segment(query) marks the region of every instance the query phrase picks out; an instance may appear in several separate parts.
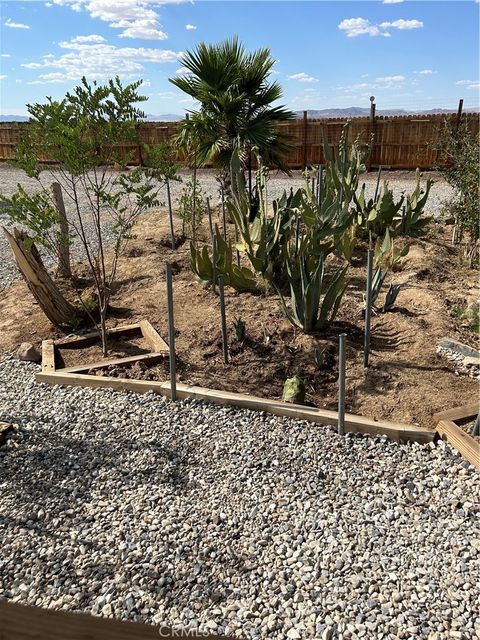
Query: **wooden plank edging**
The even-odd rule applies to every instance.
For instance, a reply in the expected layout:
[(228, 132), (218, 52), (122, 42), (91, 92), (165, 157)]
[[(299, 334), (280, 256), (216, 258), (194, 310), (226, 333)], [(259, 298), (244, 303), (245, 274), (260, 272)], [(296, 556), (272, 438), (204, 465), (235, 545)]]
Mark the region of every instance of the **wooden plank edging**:
[(437, 425), (440, 421), (463, 422), (468, 421), (476, 417), (480, 409), (479, 403), (478, 402), (439, 412), (433, 415), (434, 424)]
[(452, 446), (474, 466), (478, 469), (480, 469), (480, 442), (461, 429), (460, 427), (453, 422), (448, 420), (440, 420), (436, 428), (438, 434)]
[[(257, 397), (239, 393), (216, 390), (197, 386), (177, 383), (177, 395), (179, 399), (203, 400), (221, 405), (228, 405), (256, 411), (261, 411), (274, 415), (309, 421), (325, 425), (337, 425), (338, 415), (336, 411), (326, 410)], [(170, 382), (159, 382), (67, 373), (58, 370), (54, 373), (41, 372), (36, 374), (36, 380), (47, 384), (81, 386), (97, 388), (108, 388), (118, 391), (133, 391), (137, 393), (153, 392), (165, 396), (170, 397)], [(352, 414), (345, 414), (345, 431), (375, 435), (385, 435), (396, 441), (413, 441), (423, 443), (432, 441), (436, 433), (434, 429), (416, 427), (400, 423), (382, 422)]]
[(6, 601), (0, 603), (0, 640), (152, 640), (162, 638), (169, 640), (180, 638), (200, 637), (206, 640), (227, 640), (227, 636), (207, 633), (193, 635), (186, 628), (182, 631), (177, 627), (171, 628), (161, 624), (156, 626), (95, 616), (85, 613), (69, 612), (22, 605)]

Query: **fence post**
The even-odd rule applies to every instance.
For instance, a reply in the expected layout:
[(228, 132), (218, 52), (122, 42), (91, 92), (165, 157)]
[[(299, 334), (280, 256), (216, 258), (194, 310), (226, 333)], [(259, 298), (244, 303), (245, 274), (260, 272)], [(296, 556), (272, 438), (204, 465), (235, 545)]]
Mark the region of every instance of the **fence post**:
[(224, 364), (229, 364), (228, 346), (227, 337), (226, 314), (225, 306), (224, 287), (224, 279), (223, 275), (218, 275), (219, 296), (220, 300), (221, 322), (222, 344)]
[(70, 251), (69, 242), (70, 238), (69, 231), (69, 224), (66, 214), (61, 185), (57, 182), (53, 182), (51, 185), (51, 190), (52, 196), (55, 206), (58, 211), (59, 215), (60, 239), (57, 241), (58, 263), (58, 270), (62, 277), (71, 278), (72, 276), (70, 260)]
[(176, 367), (175, 344), (174, 319), (173, 302), (173, 289), (172, 268), (170, 263), (166, 263), (166, 277), (167, 299), (168, 330), (169, 338), (169, 354), (170, 376), (171, 397), (172, 401), (176, 401)]
[(302, 162), (304, 171), (307, 167), (307, 159), (308, 161), (307, 152), (308, 126), (308, 113), (305, 109), (303, 112), (303, 140), (302, 147), (303, 155)]
[(338, 435), (344, 435), (345, 431), (345, 346), (346, 334), (342, 333), (339, 337), (339, 366), (338, 389)]
[(458, 129), (460, 125), (463, 108), (463, 99), (460, 99), (459, 102), (457, 114), (456, 127), (456, 129)]
[(372, 282), (373, 260), (374, 251), (370, 249), (367, 253), (367, 272), (366, 295), (365, 324), (364, 347), (364, 366), (365, 368), (369, 366), (370, 330), (371, 307), (372, 303)]

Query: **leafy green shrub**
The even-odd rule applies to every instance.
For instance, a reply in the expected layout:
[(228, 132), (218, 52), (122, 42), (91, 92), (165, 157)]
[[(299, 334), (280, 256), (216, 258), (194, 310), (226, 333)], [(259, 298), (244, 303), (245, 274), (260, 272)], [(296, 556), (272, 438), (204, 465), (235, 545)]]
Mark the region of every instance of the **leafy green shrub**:
[(452, 122), (445, 120), (439, 131), (439, 137), (435, 147), (442, 152), (442, 159), (446, 162), (437, 168), (454, 190), (454, 196), (446, 204), (449, 209), (456, 219), (460, 227), (468, 232), (472, 244), (480, 239), (480, 229), (478, 215), (480, 208), (479, 134), (474, 134), (469, 127), (467, 121), (463, 120), (457, 128)]
[(182, 227), (184, 235), (188, 235), (195, 243), (197, 237), (198, 231), (207, 212), (206, 195), (195, 176), (187, 181), (182, 192), (179, 200), (180, 204), (180, 211), (182, 219)]

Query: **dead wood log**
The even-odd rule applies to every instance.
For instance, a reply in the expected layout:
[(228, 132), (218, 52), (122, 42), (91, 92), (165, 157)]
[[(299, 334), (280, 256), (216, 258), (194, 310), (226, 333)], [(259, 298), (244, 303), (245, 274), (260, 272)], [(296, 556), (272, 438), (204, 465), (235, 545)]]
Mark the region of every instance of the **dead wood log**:
[(59, 237), (57, 242), (58, 260), (58, 274), (62, 277), (71, 279), (72, 275), (70, 261), (70, 252), (69, 241), (70, 237), (69, 230), (69, 225), (66, 213), (61, 186), (58, 182), (53, 182), (51, 185), (52, 198), (59, 213)]
[(14, 227), (13, 235), (4, 227), (3, 229), (13, 253), (18, 267), (32, 294), (49, 320), (57, 327), (71, 327), (78, 315), (78, 311), (66, 300), (46, 270), (41, 260), (37, 249), (27, 235)]

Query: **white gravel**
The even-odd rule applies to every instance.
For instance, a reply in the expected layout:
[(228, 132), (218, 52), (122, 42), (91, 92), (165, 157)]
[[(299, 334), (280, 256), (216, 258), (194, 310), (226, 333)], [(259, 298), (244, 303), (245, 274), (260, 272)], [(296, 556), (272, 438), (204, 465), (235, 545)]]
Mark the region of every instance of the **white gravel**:
[[(30, 193), (38, 190), (38, 184), (35, 180), (27, 178), (24, 172), (8, 164), (0, 163), (0, 193), (9, 196), (16, 192), (18, 182)], [(443, 201), (451, 196), (451, 188), (438, 174), (431, 172), (425, 172), (424, 178), (433, 177), (436, 181), (431, 191), (426, 208), (427, 214), (440, 217)], [(270, 201), (281, 196), (284, 190), (292, 187), (296, 189), (304, 185), (304, 180), (300, 171), (294, 171), (291, 178), (280, 174), (273, 174), (268, 183), (268, 196)], [(10, 249), (2, 233), (0, 233), (0, 289), (19, 277)], [(388, 180), (397, 197), (403, 191), (412, 192), (415, 186), (415, 172), (403, 172), (382, 172), (382, 179)], [(213, 202), (219, 202), (219, 186), (213, 170), (201, 170), (199, 174), (199, 180), (203, 189)], [(180, 172), (183, 182), (172, 182), (172, 195), (174, 207), (178, 206), (178, 199), (184, 186), (184, 182), (191, 176), (191, 172), (184, 170)], [(377, 178), (376, 172), (361, 175), (360, 185), (366, 181), (368, 196), (373, 196)], [(88, 203), (86, 194), (80, 191), (80, 205), (85, 214), (84, 223), (88, 233), (91, 226), (91, 222), (88, 215)], [(42, 182), (47, 188), (54, 180), (54, 176), (48, 171), (41, 173)], [(72, 250), (74, 260), (82, 257), (82, 249), (78, 243), (74, 243)], [(107, 243), (111, 235), (110, 230), (111, 224), (107, 218), (104, 226)], [(0, 226), (9, 221), (0, 209)], [(163, 188), (160, 193), (160, 198), (165, 201), (166, 195)], [(65, 196), (65, 201), (68, 216), (69, 201)], [(46, 259), (46, 264), (51, 265), (50, 261)]]
[(182, 625), (250, 638), (426, 639), (431, 640), (480, 638), (478, 609), (480, 554), (478, 480), (472, 467), (446, 445), (401, 445), (378, 438), (336, 435), (332, 429), (251, 412), (193, 402), (172, 403), (150, 394), (142, 396), (81, 388), (51, 387), (34, 383), (36, 367), (7, 356), (0, 360), (0, 420), (14, 422), (15, 430), (0, 451), (0, 595), (17, 602), (159, 624)]

